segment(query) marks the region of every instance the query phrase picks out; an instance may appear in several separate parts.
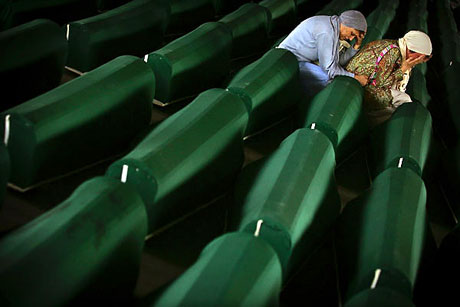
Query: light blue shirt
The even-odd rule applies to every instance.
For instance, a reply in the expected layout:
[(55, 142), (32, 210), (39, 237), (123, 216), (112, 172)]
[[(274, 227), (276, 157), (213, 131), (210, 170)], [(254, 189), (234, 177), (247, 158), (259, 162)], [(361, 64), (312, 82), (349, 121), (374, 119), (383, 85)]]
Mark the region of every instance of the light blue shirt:
[(299, 62), (308, 62), (312, 63), (318, 60), (321, 67), (328, 75), (330, 79), (338, 75), (342, 75), (354, 77), (354, 74), (347, 71), (341, 66), (346, 64), (358, 51), (353, 48), (348, 48), (346, 52), (339, 54), (339, 50), (340, 44), (339, 39), (340, 29), (339, 16), (316, 16), (308, 18), (298, 25), (281, 43), (278, 47), (291, 51), (297, 58)]

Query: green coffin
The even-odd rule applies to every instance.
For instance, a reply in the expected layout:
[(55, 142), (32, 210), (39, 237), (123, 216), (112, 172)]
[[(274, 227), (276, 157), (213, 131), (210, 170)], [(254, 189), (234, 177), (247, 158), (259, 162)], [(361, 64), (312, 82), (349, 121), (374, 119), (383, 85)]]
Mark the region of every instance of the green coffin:
[[(140, 59), (130, 56), (122, 56), (80, 77), (66, 83), (53, 90), (6, 111), (1, 114), (0, 135), (8, 135), (8, 149), (11, 159), (11, 172), (10, 182), (22, 189), (33, 186), (39, 182), (62, 175), (127, 150), (134, 137), (149, 125), (151, 117), (151, 103), (154, 93), (154, 77), (149, 67)], [(9, 120), (9, 133), (4, 129)]]
[[(407, 93), (411, 96), (412, 100), (419, 101), (426, 108), (431, 99), (427, 89), (427, 86), (425, 77), (427, 69), (427, 63), (422, 63), (413, 68), (411, 72), (410, 82), (408, 84), (407, 89)], [(427, 16), (428, 18), (427, 3), (428, 0), (412, 0), (409, 6), (410, 8), (408, 16), (407, 29), (409, 30), (413, 29), (417, 29), (428, 33)]]
[(457, 115), (460, 110), (460, 106), (458, 102), (459, 92), (460, 70), (460, 62), (453, 61), (449, 67), (447, 67), (441, 75), (442, 89), (445, 91), (442, 93), (438, 93), (447, 103), (448, 113), (454, 123), (456, 132), (459, 133), (460, 131), (460, 119)]
[(280, 264), (274, 251), (265, 241), (246, 233), (231, 233), (222, 236), (209, 243), (202, 252), (197, 262), (193, 265), (166, 289), (153, 305), (159, 306), (277, 306), (281, 289), (282, 272)]
[(158, 50), (146, 56), (147, 62), (155, 73), (156, 79), (156, 92), (155, 99), (163, 103), (169, 103), (179, 99), (195, 95), (207, 89), (220, 86), (222, 82), (228, 74), (230, 69), (230, 54), (232, 46), (232, 37), (230, 32), (225, 25), (217, 23), (205, 23), (193, 31), (181, 37)]
[(396, 10), (399, 4), (399, 0), (387, 0), (379, 3), (378, 7), (367, 17), (368, 29), (367, 33), (363, 41), (363, 45), (364, 45), (372, 41), (382, 39), (384, 35), (387, 31), (396, 14)]
[(175, 34), (180, 33), (184, 33), (189, 31), (205, 22), (213, 21), (215, 14), (213, 2), (215, 0), (157, 0), (157, 2), (166, 2), (170, 4), (171, 14), (167, 29), (167, 33)]
[[(311, 103), (305, 103), (301, 105), (299, 115), (302, 121), (304, 127), (308, 128), (313, 127), (326, 134), (336, 149), (341, 144), (345, 137), (352, 133), (358, 121), (361, 114), (363, 95), (363, 90), (361, 85), (355, 79), (344, 76), (338, 76), (328, 86), (315, 96)], [(363, 134), (367, 131), (362, 131)]]
[(224, 24), (231, 30), (233, 38), (233, 45), (231, 54), (232, 58), (246, 57), (263, 51), (268, 48), (268, 29), (270, 21), (270, 13), (268, 9), (255, 3), (248, 3), (243, 5), (238, 9), (219, 20), (219, 22)]
[(33, 20), (39, 18), (49, 19), (61, 25), (62, 25), (71, 21), (88, 17), (97, 14), (97, 7), (96, 0), (7, 0), (4, 9), (4, 13), (0, 15), (0, 30), (4, 30)]
[(431, 138), (431, 115), (427, 109), (417, 102), (406, 103), (397, 108), (390, 120), (379, 126), (371, 132), (371, 148), (369, 157), (371, 167), (374, 171), (374, 176), (388, 168), (393, 167), (406, 167), (411, 169), (421, 176), (426, 162), (429, 150)]
[(259, 5), (265, 7), (270, 11), (271, 15), (271, 21), (269, 24), (269, 33), (271, 37), (277, 37), (281, 35), (286, 34), (293, 30), (297, 24), (296, 19), (296, 7), (295, 0), (266, 0), (259, 2)]
[(409, 94), (413, 101), (417, 101), (421, 103), (426, 108), (431, 99), (430, 95), (427, 88), (427, 83), (425, 77), (427, 67), (425, 63), (422, 63), (413, 68), (411, 72), (410, 82), (408, 84), (406, 92)]
[(120, 6), (129, 2), (133, 0), (97, 0), (97, 5), (98, 11), (104, 11), (112, 9)]
[(319, 242), (335, 221), (340, 211), (340, 202), (326, 202), (332, 189), (336, 194), (334, 175), (335, 159), (333, 146), (327, 137), (317, 130), (303, 129), (296, 131), (283, 141), (278, 150), (268, 157), (259, 168), (256, 173), (250, 171), (243, 171), (238, 180), (235, 195), (236, 203), (234, 208), (239, 208), (239, 212), (232, 213), (232, 217), (236, 215), (237, 227), (242, 231), (253, 233), (259, 233), (260, 237), (269, 242), (278, 253), (282, 265), (285, 267), (292, 252), (303, 236), (309, 237), (301, 248), (310, 254), (318, 246)]
[(9, 179), (10, 173), (10, 160), (8, 152), (3, 142), (1, 143), (0, 144), (0, 209), (1, 209), (3, 202), (5, 194), (6, 187)]
[(2, 86), (2, 98), (0, 104), (0, 110), (4, 110), (41, 94), (59, 85), (62, 75), (67, 54), (67, 43), (59, 26), (50, 20), (39, 19), (5, 31), (0, 32), (0, 82)]
[(240, 96), (245, 102), (250, 112), (250, 117), (246, 135), (249, 135), (275, 123), (288, 114), (291, 108), (298, 103), (300, 99), (300, 95), (298, 75), (298, 63), (296, 57), (288, 51), (283, 49), (272, 49), (266, 53), (263, 57), (242, 69), (230, 82), (227, 88), (232, 92)]
[(332, 0), (318, 12), (317, 13), (316, 15), (340, 15), (343, 11), (348, 10), (356, 9), (360, 7), (363, 3), (363, 0)]
[(216, 15), (221, 15), (229, 13), (235, 10), (245, 3), (251, 2), (251, 0), (213, 0), (214, 7)]
[(426, 33), (428, 32), (428, 24), (427, 26), (428, 17), (427, 4), (429, 0), (411, 0), (410, 3), (407, 24), (406, 28), (409, 30), (412, 29), (417, 29)]
[(138, 194), (127, 185), (122, 184), (111, 178), (99, 177), (84, 183), (64, 202), (31, 222), (4, 237), (0, 242), (0, 299), (3, 304), (10, 306), (37, 306), (37, 301), (40, 306), (59, 306), (64, 305), (74, 298), (93, 296), (106, 300), (113, 299), (123, 294), (130, 294), (136, 283), (144, 241), (147, 229), (147, 219), (144, 205)]
[(412, 288), (414, 284), (420, 264), (427, 226), (426, 219), (426, 191), (422, 179), (410, 169), (402, 168), (389, 168), (376, 177), (370, 190), (356, 200), (346, 206), (339, 220), (336, 239), (339, 274), (345, 303), (366, 289), (387, 288), (397, 292), (411, 299)]
[(170, 222), (193, 210), (195, 205), (194, 200), (208, 199), (224, 191), (240, 170), (244, 158), (242, 146), (242, 140), (248, 117), (245, 105), (236, 95), (221, 89), (211, 89), (201, 94), (188, 106), (168, 118), (157, 127), (130, 153), (110, 166), (107, 172), (108, 176), (117, 178), (135, 186), (145, 202), (149, 216), (150, 231)]
[(441, 46), (433, 46), (440, 48), (440, 60), (443, 64), (443, 69), (444, 69), (450, 66), (451, 61), (460, 61), (460, 40), (457, 34), (457, 27), (456, 23), (450, 4), (450, 0), (440, 0), (436, 2), (436, 12), (435, 12), (437, 23), (436, 25), (438, 29), (439, 34), (439, 41)]
[(142, 57), (147, 53), (151, 52), (161, 46), (169, 14), (169, 6), (160, 4), (151, 0), (134, 0), (129, 3), (96, 16), (77, 21), (72, 22), (66, 26), (67, 36), (69, 43), (69, 54), (67, 62), (67, 66), (71, 67), (79, 71), (84, 72), (91, 70), (109, 61), (118, 56), (125, 55), (133, 55)]

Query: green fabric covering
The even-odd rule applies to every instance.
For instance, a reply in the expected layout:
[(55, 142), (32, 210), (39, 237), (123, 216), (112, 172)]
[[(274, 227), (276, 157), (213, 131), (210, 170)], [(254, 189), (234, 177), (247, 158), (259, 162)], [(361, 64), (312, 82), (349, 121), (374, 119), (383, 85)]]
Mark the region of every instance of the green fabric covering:
[(222, 192), (235, 177), (239, 171), (243, 162), (242, 140), (248, 117), (246, 107), (239, 97), (227, 91), (220, 89), (211, 89), (201, 94), (188, 106), (168, 118), (157, 127), (130, 153), (110, 166), (106, 174), (110, 176), (121, 179), (124, 165), (128, 165), (127, 176), (127, 183), (134, 185), (144, 200), (149, 216), (149, 223), (151, 231), (178, 218), (182, 215), (193, 210), (195, 205), (193, 199), (207, 198)]
[(232, 58), (246, 57), (263, 51), (268, 48), (268, 29), (270, 22), (270, 11), (264, 7), (254, 3), (248, 3), (243, 5), (238, 9), (220, 19), (219, 21), (227, 26), (231, 30), (233, 37)]
[(184, 33), (189, 31), (205, 22), (214, 20), (215, 13), (213, 4), (214, 0), (157, 0), (169, 3), (171, 10), (171, 15), (167, 29), (167, 33)]
[(360, 7), (363, 3), (363, 0), (334, 0), (332, 1), (331, 1), (319, 11), (316, 15), (340, 15), (343, 11), (347, 10), (356, 9)]
[(270, 36), (276, 37), (288, 33), (294, 29), (297, 24), (296, 21), (296, 7), (295, 0), (264, 0), (258, 4), (265, 7), (270, 11), (271, 15), (271, 21), (269, 24), (269, 32)]
[(457, 115), (460, 111), (460, 106), (458, 103), (459, 92), (460, 72), (460, 62), (453, 61), (451, 65), (445, 69), (441, 76), (441, 81), (444, 89), (444, 93), (438, 93), (444, 98), (447, 103), (448, 113), (451, 117), (454, 124), (456, 132), (460, 134), (460, 119)]
[(410, 1), (408, 17), (407, 26), (406, 26), (408, 30), (413, 29), (417, 29), (426, 33), (428, 33), (428, 24), (427, 26), (428, 17), (427, 4), (428, 0), (412, 0)]
[(232, 35), (226, 26), (218, 23), (212, 22), (203, 24), (195, 30), (179, 38), (160, 49), (148, 55), (148, 63), (154, 72), (156, 77), (156, 93), (155, 98), (164, 103), (168, 103), (179, 99), (197, 94), (207, 89), (220, 86), (225, 77), (228, 75), (230, 68), (230, 55), (232, 43)]
[[(338, 223), (337, 236), (337, 253), (339, 272), (345, 302), (361, 291), (369, 289), (376, 279), (376, 287), (389, 288), (406, 296), (410, 299), (412, 290), (419, 267), (424, 243), (426, 228), (426, 191), (422, 179), (410, 169), (402, 168), (389, 168), (376, 177), (370, 190), (356, 200), (347, 204)], [(379, 278), (375, 277), (378, 269), (382, 270)]]
[(134, 0), (97, 0), (97, 7), (99, 11), (103, 11), (112, 9), (120, 6)]
[(111, 178), (99, 177), (83, 183), (66, 201), (29, 223), (4, 237), (0, 242), (0, 299), (4, 304), (14, 306), (36, 306), (38, 301), (40, 306), (63, 306), (73, 298), (95, 294), (98, 298), (115, 296), (132, 291), (136, 283), (147, 226), (145, 207), (139, 195), (127, 185), (122, 184)]
[(6, 12), (0, 16), (0, 30), (4, 30), (33, 20), (39, 18), (43, 18), (52, 20), (60, 25), (62, 25), (71, 21), (88, 17), (97, 14), (97, 5), (95, 0), (12, 0), (6, 2), (4, 10)]
[[(423, 63), (418, 65), (412, 69), (411, 74), (410, 81), (407, 87), (407, 92), (413, 100), (419, 101), (423, 106), (427, 106), (431, 99), (428, 91), (425, 77), (427, 69), (427, 63)], [(409, 10), (407, 26), (407, 30), (416, 29), (423, 31), (428, 34), (427, 16), (428, 18), (427, 4), (427, 0), (412, 0), (409, 6)]]
[(393, 306), (403, 307), (414, 306), (411, 300), (407, 297), (397, 292), (390, 289), (384, 288), (375, 288), (377, 289), (366, 290), (358, 294), (342, 306), (349, 307), (395, 307)]
[(242, 69), (230, 82), (228, 86), (229, 90), (239, 95), (245, 102), (250, 113), (250, 117), (246, 133), (248, 135), (273, 124), (278, 120), (290, 113), (289, 108), (297, 104), (300, 99), (300, 92), (298, 76), (298, 62), (295, 56), (287, 50), (281, 49), (270, 49), (263, 57)]
[(229, 13), (235, 10), (245, 3), (250, 2), (252, 1), (248, 0), (213, 0), (214, 7), (216, 15), (221, 15)]
[(325, 2), (329, 2), (330, 0), (326, 1), (304, 0), (295, 0), (296, 2), (297, 17), (298, 21), (299, 22), (304, 21), (303, 20), (312, 16), (325, 5)]
[(279, 293), (281, 289), (281, 266), (273, 249), (261, 239), (245, 233), (230, 233), (217, 238), (205, 247), (196, 263), (171, 284), (153, 305), (160, 306), (277, 306)]
[(422, 63), (413, 68), (411, 72), (410, 82), (408, 84), (406, 92), (410, 95), (413, 101), (417, 101), (421, 103), (425, 107), (427, 107), (429, 102), (431, 101), (431, 97), (428, 91), (425, 77), (425, 73), (427, 68), (426, 63)]
[(243, 172), (238, 180), (235, 195), (236, 206), (241, 212), (232, 213), (236, 216), (238, 228), (243, 231), (255, 233), (259, 219), (263, 221), (260, 231), (260, 237), (268, 241), (278, 253), (281, 263), (285, 267), (293, 249), (304, 235), (309, 236), (305, 248), (310, 254), (318, 245), (322, 237), (330, 228), (339, 214), (340, 208), (340, 202), (325, 202), (331, 186), (335, 187), (334, 175), (335, 159), (333, 147), (329, 139), (317, 130), (299, 129), (282, 142), (279, 148), (265, 161), (256, 174)]
[(377, 8), (367, 17), (368, 29), (367, 33), (364, 39), (362, 44), (364, 45), (372, 41), (382, 39), (388, 29), (396, 14), (396, 11), (399, 5), (399, 0), (386, 0), (380, 2)]
[[(151, 103), (154, 93), (154, 77), (149, 67), (140, 59), (130, 56), (122, 56), (80, 77), (66, 83), (53, 90), (2, 113), (0, 119), (4, 123), (7, 115), (10, 115), (10, 133), (7, 147), (11, 158), (12, 171), (10, 182), (21, 188), (27, 188), (41, 181), (65, 174), (87, 165), (112, 156), (126, 150), (133, 138), (149, 125), (151, 117)], [(4, 135), (4, 124), (0, 128), (0, 135)]]
[(49, 20), (39, 19), (5, 31), (0, 32), (0, 82), (2, 86), (2, 98), (0, 104), (0, 110), (4, 110), (27, 100), (54, 88), (60, 83), (67, 54), (67, 42), (58, 25)]
[[(362, 106), (363, 94), (362, 86), (355, 79), (344, 76), (337, 76), (331, 83), (316, 96), (310, 104), (305, 103), (300, 106), (300, 117), (302, 118), (303, 126), (309, 128), (314, 124), (316, 128), (325, 134), (330, 140), (335, 148), (339, 146), (347, 135), (351, 133), (359, 119)], [(362, 131), (363, 134), (367, 131)]]
[(390, 120), (375, 128), (371, 133), (371, 152), (369, 156), (372, 170), (374, 170), (374, 176), (386, 169), (390, 167), (397, 167), (401, 162), (400, 158), (403, 158), (401, 167), (407, 167), (411, 169), (421, 176), (428, 154), (430, 145), (432, 120), (429, 111), (419, 103), (415, 102), (411, 103), (406, 103), (397, 108)]
[(8, 152), (4, 144), (0, 142), (0, 209), (1, 209), (3, 202), (6, 188), (10, 174), (10, 160)]
[(142, 57), (147, 53), (151, 52), (161, 46), (169, 14), (169, 6), (160, 4), (151, 0), (134, 0), (129, 3), (96, 16), (73, 22), (67, 25), (68, 29), (69, 53), (67, 65), (80, 71), (85, 72), (93, 69), (109, 61), (118, 56), (125, 55), (133, 55)]
[(440, 46), (433, 46), (440, 48), (440, 58), (443, 65), (443, 69), (449, 67), (451, 62), (454, 61), (460, 62), (460, 39), (457, 34), (457, 26), (451, 9), (449, 0), (440, 0), (436, 2), (436, 6), (437, 26), (439, 30), (439, 36)]

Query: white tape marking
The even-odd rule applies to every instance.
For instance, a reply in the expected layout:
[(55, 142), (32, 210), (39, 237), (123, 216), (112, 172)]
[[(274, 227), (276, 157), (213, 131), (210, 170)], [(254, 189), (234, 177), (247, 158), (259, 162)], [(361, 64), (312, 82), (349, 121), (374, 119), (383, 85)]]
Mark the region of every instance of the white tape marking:
[(10, 132), (10, 114), (7, 114), (5, 118), (5, 123), (4, 140), (4, 144), (7, 145), (8, 145), (9, 138)]
[(124, 183), (125, 183), (127, 179), (128, 169), (128, 165), (123, 165), (121, 177), (121, 182)]
[(316, 126), (316, 123), (312, 123), (311, 126), (311, 130), (314, 130)]
[(375, 288), (377, 284), (381, 273), (381, 269), (377, 269), (375, 272), (373, 281), (370, 288), (373, 289)]
[(403, 158), (401, 158), (399, 159), (398, 168), (401, 168), (403, 163)]
[(146, 54), (144, 57), (144, 62), (148, 63), (146, 62), (148, 62), (149, 54)]
[(264, 220), (258, 220), (255, 233), (254, 234), (255, 237), (258, 237), (260, 233), (261, 228), (263, 221)]
[(69, 40), (70, 26), (70, 24), (67, 24), (66, 27), (66, 40)]

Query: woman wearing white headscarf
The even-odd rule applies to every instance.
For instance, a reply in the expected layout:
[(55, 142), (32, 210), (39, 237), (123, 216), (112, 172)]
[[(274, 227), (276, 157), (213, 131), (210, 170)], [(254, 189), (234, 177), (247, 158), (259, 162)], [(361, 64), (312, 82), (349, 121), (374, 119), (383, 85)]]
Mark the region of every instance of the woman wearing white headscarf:
[(366, 44), (351, 60), (346, 67), (347, 70), (356, 74), (365, 75), (369, 77), (368, 83), (365, 87), (364, 104), (371, 126), (374, 126), (388, 119), (398, 106), (407, 102), (411, 102), (411, 98), (405, 92), (412, 68), (418, 64), (426, 62), (431, 58), (432, 50), (432, 45), (429, 36), (423, 32), (419, 31), (409, 31), (404, 37), (397, 40), (379, 40)]

